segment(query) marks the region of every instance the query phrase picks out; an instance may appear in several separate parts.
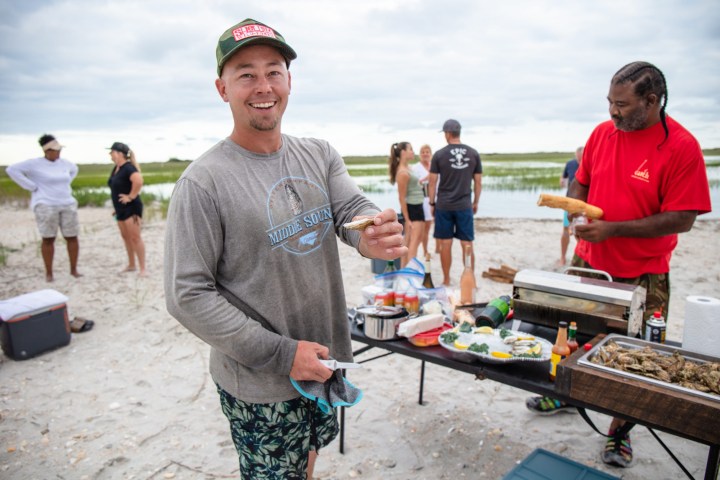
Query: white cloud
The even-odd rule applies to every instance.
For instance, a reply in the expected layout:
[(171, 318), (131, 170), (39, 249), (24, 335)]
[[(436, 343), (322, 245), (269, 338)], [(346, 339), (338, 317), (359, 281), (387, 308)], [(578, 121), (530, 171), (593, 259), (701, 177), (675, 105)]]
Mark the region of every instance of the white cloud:
[(654, 2), (650, 0), (590, 2), (558, 1), (486, 1), (377, 0), (360, 2), (298, 1), (118, 1), (66, 0), (62, 1), (4, 2), (0, 11), (0, 164), (9, 164), (40, 153), (35, 141), (42, 132), (52, 132), (68, 145), (67, 157), (82, 164), (105, 159), (103, 147), (115, 140), (127, 141), (148, 161), (163, 161), (170, 157), (193, 158), (230, 132), (230, 114), (214, 90), (215, 46), (219, 34), (234, 22), (250, 16), (278, 28), (300, 56), (292, 65), (293, 90), (283, 126), (286, 133), (327, 138), (344, 155), (385, 155), (391, 143), (400, 139), (442, 147), (441, 124), (448, 117), (458, 118), (465, 127), (462, 139), (482, 152), (558, 150), (570, 151), (583, 142), (595, 124), (607, 118), (605, 96), (611, 75), (626, 63), (640, 59), (653, 62), (665, 72), (669, 86), (669, 112), (697, 136), (703, 147), (720, 147), (720, 34), (720, 11), (712, 0)]

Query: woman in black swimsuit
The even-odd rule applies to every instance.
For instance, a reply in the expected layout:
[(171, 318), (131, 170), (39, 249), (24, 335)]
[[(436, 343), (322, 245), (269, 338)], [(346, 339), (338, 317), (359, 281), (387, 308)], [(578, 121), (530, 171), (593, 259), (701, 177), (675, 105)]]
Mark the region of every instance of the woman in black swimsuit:
[(111, 196), (114, 208), (114, 214), (128, 254), (128, 265), (122, 272), (129, 272), (137, 270), (136, 263), (136, 257), (140, 276), (146, 276), (145, 255), (145, 247), (141, 235), (141, 224), (143, 205), (139, 194), (143, 184), (143, 179), (133, 151), (125, 143), (115, 142), (110, 148), (110, 156), (115, 165), (108, 180), (111, 191)]

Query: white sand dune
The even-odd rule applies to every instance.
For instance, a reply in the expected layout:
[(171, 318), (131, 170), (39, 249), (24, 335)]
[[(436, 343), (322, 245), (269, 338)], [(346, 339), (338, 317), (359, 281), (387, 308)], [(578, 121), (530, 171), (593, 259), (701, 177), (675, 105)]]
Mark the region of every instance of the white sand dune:
[[(119, 274), (127, 258), (109, 209), (81, 208), (80, 280), (69, 276), (63, 241), (57, 241), (54, 284), (45, 284), (34, 221), (29, 210), (4, 208), (0, 215), (0, 244), (9, 250), (6, 266), (0, 268), (0, 299), (48, 287), (68, 295), (71, 315), (80, 315), (97, 321), (93, 331), (74, 335), (68, 346), (22, 362), (0, 356), (0, 477), (4, 479), (205, 479), (238, 477), (237, 459), (208, 369), (208, 347), (182, 327), (165, 311), (161, 276), (164, 220), (148, 217), (143, 232), (147, 248), (150, 277), (142, 279), (133, 274)], [(347, 411), (346, 454), (339, 454), (337, 441), (321, 452), (314, 478), (420, 479), (499, 478), (538, 446), (627, 479), (682, 479), (682, 473), (643, 426), (633, 430), (634, 466), (626, 471), (605, 467), (598, 457), (604, 442), (577, 414), (536, 418), (523, 405), (528, 392), (433, 365), (426, 367), (425, 405), (417, 405), (420, 362), (393, 354), (350, 373), (350, 379), (364, 391), (364, 400)], [(516, 268), (555, 269), (562, 221), (517, 220), (477, 220), (477, 272), (505, 263)], [(686, 296), (693, 294), (720, 296), (720, 258), (717, 240), (720, 221), (698, 221), (692, 231), (682, 235), (672, 262), (672, 289), (668, 338), (681, 341)], [(370, 261), (341, 245), (346, 292), (349, 305), (361, 302), (361, 287), (372, 282)], [(703, 475), (708, 447), (660, 432), (663, 439), (698, 479)], [(479, 278), (480, 301), (511, 292), (511, 286)], [(455, 245), (453, 276), (459, 278), (461, 268), (459, 247)], [(590, 413), (603, 430), (610, 421), (606, 416)], [(437, 255), (432, 267), (436, 281), (441, 278)]]

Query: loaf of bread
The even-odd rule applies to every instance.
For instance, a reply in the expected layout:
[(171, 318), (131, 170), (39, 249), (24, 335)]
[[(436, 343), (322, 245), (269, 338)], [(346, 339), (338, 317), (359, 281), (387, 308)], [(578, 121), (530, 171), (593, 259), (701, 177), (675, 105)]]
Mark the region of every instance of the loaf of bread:
[(591, 219), (600, 219), (603, 215), (603, 210), (595, 206), (574, 198), (545, 194), (540, 194), (537, 204), (539, 206), (545, 206), (553, 208), (560, 208), (565, 210), (571, 214), (582, 214)]

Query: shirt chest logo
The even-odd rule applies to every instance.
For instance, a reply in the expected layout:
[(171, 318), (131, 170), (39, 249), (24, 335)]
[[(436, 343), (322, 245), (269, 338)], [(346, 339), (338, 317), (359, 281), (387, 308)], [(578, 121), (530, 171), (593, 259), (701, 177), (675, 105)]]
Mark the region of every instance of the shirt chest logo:
[(320, 247), (323, 239), (333, 227), (333, 220), (331, 207), (328, 196), (325, 190), (315, 183), (308, 179), (295, 177), (287, 177), (274, 184), (269, 193), (267, 203), (267, 210), (270, 227), (266, 232), (271, 249), (281, 248), (288, 252), (296, 254), (306, 254)]
[(646, 158), (635, 170), (630, 177), (647, 183), (649, 183), (650, 179), (650, 175), (649, 170), (646, 166), (647, 162)]

